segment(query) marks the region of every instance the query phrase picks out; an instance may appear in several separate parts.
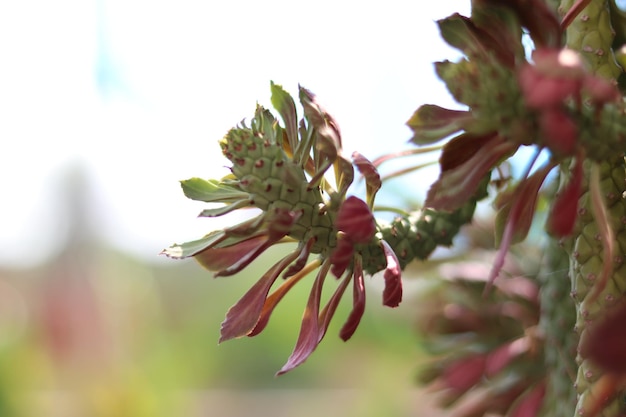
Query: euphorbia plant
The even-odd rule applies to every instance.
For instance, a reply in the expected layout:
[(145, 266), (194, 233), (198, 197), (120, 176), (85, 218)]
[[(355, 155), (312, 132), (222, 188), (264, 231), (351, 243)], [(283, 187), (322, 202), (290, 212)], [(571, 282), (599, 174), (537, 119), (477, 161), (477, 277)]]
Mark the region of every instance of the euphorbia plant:
[[(616, 58), (619, 42), (626, 37), (626, 24), (617, 6), (606, 0), (551, 1), (537, 0), (473, 0), (471, 16), (453, 15), (438, 22), (443, 39), (464, 54), (462, 60), (435, 63), (436, 72), (465, 110), (454, 110), (423, 104), (408, 121), (416, 153), (440, 149), (440, 176), (430, 188), (423, 206), (414, 212), (397, 209), (399, 216), (389, 224), (376, 219), (376, 193), (383, 184), (377, 170), (378, 164), (408, 153), (400, 152), (371, 161), (357, 152), (344, 154), (338, 122), (323, 109), (312, 92), (300, 87), (299, 99), (302, 110), (282, 87), (271, 84), (272, 102), (282, 122), (260, 105), (251, 120), (230, 130), (220, 142), (223, 154), (233, 163), (229, 174), (217, 181), (194, 178), (181, 182), (186, 197), (220, 205), (201, 212), (201, 216), (219, 216), (238, 210), (256, 209), (246, 220), (193, 241), (170, 247), (163, 252), (174, 258), (193, 257), (219, 277), (237, 274), (271, 246), (291, 242), (284, 257), (262, 275), (257, 283), (229, 310), (222, 325), (220, 341), (259, 334), (267, 325), (276, 306), (294, 285), (312, 281), (295, 349), (280, 373), (284, 373), (303, 363), (320, 343), (348, 286), (352, 287), (352, 309), (339, 333), (343, 340), (351, 338), (363, 317), (365, 306), (365, 274), (384, 279), (383, 304), (395, 308), (402, 300), (401, 270), (416, 259), (426, 261), (437, 246), (450, 246), (462, 226), (472, 221), (477, 201), (491, 195), (497, 214), (493, 223), (498, 253), (482, 278), (468, 283), (465, 276), (443, 281), (439, 304), (423, 316), (439, 325), (419, 325), (434, 343), (455, 336), (458, 344), (442, 343), (424, 378), (432, 387), (445, 390), (444, 403), (458, 415), (590, 415), (626, 416), (626, 270), (623, 259), (626, 246), (626, 163), (626, 106), (619, 87), (623, 71)], [(539, 271), (511, 284), (505, 275), (512, 273), (509, 251), (528, 236), (540, 201), (547, 202), (546, 239), (538, 244), (547, 255), (542, 261), (516, 253), (517, 263), (539, 264)], [(524, 146), (536, 149), (519, 178), (502, 176), (502, 166)], [(365, 179), (367, 194), (361, 197), (350, 194), (350, 186), (357, 175)], [(322, 301), (322, 287), (334, 285), (330, 298)], [(449, 316), (450, 310), (468, 313)]]

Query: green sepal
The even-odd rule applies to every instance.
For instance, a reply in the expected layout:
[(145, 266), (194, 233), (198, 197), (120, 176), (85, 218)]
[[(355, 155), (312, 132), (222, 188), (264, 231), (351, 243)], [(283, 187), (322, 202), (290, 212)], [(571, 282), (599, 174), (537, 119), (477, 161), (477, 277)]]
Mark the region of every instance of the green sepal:
[(185, 196), (193, 200), (208, 202), (226, 202), (237, 201), (247, 197), (248, 193), (242, 191), (233, 186), (225, 184), (218, 180), (206, 180), (195, 177), (187, 180), (180, 181)]

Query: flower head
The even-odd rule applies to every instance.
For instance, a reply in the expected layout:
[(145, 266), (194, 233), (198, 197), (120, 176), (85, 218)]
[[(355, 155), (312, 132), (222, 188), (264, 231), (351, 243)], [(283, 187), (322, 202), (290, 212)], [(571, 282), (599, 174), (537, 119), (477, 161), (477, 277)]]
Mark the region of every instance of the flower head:
[[(183, 192), (191, 199), (222, 205), (204, 210), (200, 215), (209, 217), (220, 216), (238, 210), (256, 208), (258, 214), (236, 225), (211, 233), (196, 241), (175, 245), (164, 251), (166, 255), (176, 258), (193, 257), (217, 276), (229, 276), (241, 271), (271, 246), (288, 242), (295, 243), (295, 248), (263, 274), (260, 278), (228, 312), (221, 328), (220, 341), (259, 334), (266, 326), (275, 307), (293, 286), (317, 270), (303, 316), (300, 332), (294, 351), (280, 373), (287, 372), (305, 361), (323, 338), (340, 300), (351, 282), (353, 287), (353, 309), (340, 332), (341, 339), (348, 340), (357, 328), (365, 309), (364, 254), (369, 257), (365, 261), (369, 272), (372, 265), (380, 265), (384, 272), (385, 286), (383, 304), (394, 307), (400, 303), (402, 292), (399, 264), (393, 252), (377, 234), (377, 228), (371, 209), (376, 191), (380, 188), (380, 179), (373, 164), (357, 152), (350, 161), (342, 153), (341, 136), (337, 123), (319, 104), (314, 95), (304, 88), (299, 89), (304, 118), (298, 121), (294, 99), (279, 86), (272, 83), (272, 103), (285, 123), (283, 128), (270, 112), (259, 106), (249, 127), (243, 123), (230, 131), (220, 142), (223, 153), (232, 163), (231, 173), (218, 182), (194, 178), (182, 182)], [(354, 177), (354, 166), (364, 174), (367, 187), (367, 203), (355, 196), (346, 196)], [(337, 278), (338, 284), (329, 300), (322, 306), (322, 289), (330, 271)], [(324, 175), (333, 167), (335, 187)], [(277, 284), (280, 275), (285, 279)], [(378, 260), (369, 259), (374, 254)]]

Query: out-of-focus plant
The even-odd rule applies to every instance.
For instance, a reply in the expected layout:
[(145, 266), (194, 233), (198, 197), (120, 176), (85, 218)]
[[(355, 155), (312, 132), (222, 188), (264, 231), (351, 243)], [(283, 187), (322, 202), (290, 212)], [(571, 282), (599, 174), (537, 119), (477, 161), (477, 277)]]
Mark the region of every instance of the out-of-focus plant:
[[(438, 354), (422, 378), (445, 390), (444, 403), (461, 416), (492, 414), (516, 416), (553, 415), (626, 416), (626, 338), (622, 324), (626, 314), (626, 270), (623, 266), (626, 243), (625, 163), (626, 129), (621, 45), (626, 39), (626, 18), (613, 1), (473, 0), (471, 16), (453, 15), (438, 22), (443, 39), (464, 54), (458, 62), (437, 62), (435, 71), (464, 110), (451, 110), (430, 104), (419, 107), (408, 122), (417, 149), (391, 154), (372, 162), (357, 152), (344, 156), (339, 126), (308, 90), (300, 88), (301, 120), (292, 97), (278, 85), (272, 84), (272, 103), (283, 122), (260, 106), (251, 121), (234, 128), (219, 142), (223, 153), (232, 163), (231, 173), (219, 180), (192, 179), (181, 182), (186, 197), (214, 204), (200, 214), (211, 218), (246, 209), (252, 214), (238, 224), (163, 251), (173, 258), (193, 257), (218, 276), (230, 276), (247, 267), (270, 246), (287, 243), (285, 255), (227, 312), (219, 340), (258, 335), (266, 326), (275, 307), (294, 285), (315, 272), (295, 349), (280, 373), (287, 372), (305, 361), (321, 341), (347, 287), (352, 285), (352, 309), (339, 333), (345, 341), (353, 335), (365, 312), (365, 274), (379, 276), (384, 280), (383, 304), (395, 308), (402, 300), (401, 272), (413, 259), (427, 260), (437, 246), (451, 246), (461, 227), (473, 220), (476, 202), (491, 194), (496, 214), (494, 228), (497, 253), (491, 266), (478, 281), (443, 279), (435, 300), (420, 306), (420, 316), (429, 318), (421, 331), (447, 342), (433, 350)], [(431, 186), (422, 207), (415, 211), (391, 208), (400, 215), (390, 223), (375, 220), (375, 197), (382, 184), (377, 168), (382, 163), (404, 155), (439, 150), (440, 176)], [(512, 246), (526, 240), (540, 207), (547, 207), (544, 240), (532, 243), (537, 250), (516, 254), (518, 264), (538, 264), (538, 273), (521, 276), (507, 260)], [(519, 177), (503, 175), (503, 165), (524, 146), (536, 150)], [(349, 193), (357, 168), (368, 190), (363, 199)], [(330, 275), (336, 278), (331, 295), (322, 303), (322, 288)], [(540, 251), (548, 254), (541, 263), (533, 257)], [(467, 396), (475, 398), (472, 407), (459, 398)]]

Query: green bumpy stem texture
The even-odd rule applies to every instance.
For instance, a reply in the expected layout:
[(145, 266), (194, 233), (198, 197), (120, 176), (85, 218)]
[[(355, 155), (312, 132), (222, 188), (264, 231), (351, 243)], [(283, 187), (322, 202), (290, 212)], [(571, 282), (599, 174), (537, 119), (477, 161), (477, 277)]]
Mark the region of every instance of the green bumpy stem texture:
[[(303, 166), (307, 162), (295, 163), (285, 150), (283, 131), (269, 111), (258, 108), (251, 127), (242, 126), (232, 129), (220, 142), (223, 154), (233, 163), (232, 170), (237, 188), (249, 194), (249, 205), (270, 213), (277, 210), (283, 210), (301, 213), (287, 235), (299, 242), (314, 241), (309, 253), (319, 254), (323, 257), (328, 257), (337, 244), (336, 215), (338, 206), (336, 193), (331, 190), (328, 196), (322, 191), (323, 186), (311, 185)], [(377, 236), (369, 243), (355, 245), (355, 250), (361, 253), (364, 271), (373, 274), (387, 267), (386, 257), (380, 245), (380, 239), (384, 239), (395, 252), (402, 269), (413, 259), (427, 259), (437, 246), (450, 246), (462, 226), (471, 221), (478, 200), (487, 196), (488, 176), (479, 187), (474, 196), (458, 209), (452, 212), (440, 212), (429, 209), (419, 210), (394, 220), (389, 224), (379, 224)]]
[[(601, 239), (600, 229), (593, 213), (591, 192), (587, 191), (580, 199), (578, 232), (575, 238), (570, 266), (572, 282), (572, 291), (577, 307), (576, 323), (575, 328), (581, 339), (585, 338), (590, 325), (604, 318), (613, 306), (626, 296), (626, 269), (623, 258), (626, 248), (626, 203), (622, 195), (625, 190), (625, 165), (623, 156), (616, 156), (612, 160), (600, 164), (600, 189), (607, 208), (609, 225), (614, 234), (615, 257), (608, 261), (613, 263), (613, 270), (603, 290), (595, 295), (595, 288), (603, 270), (605, 249)], [(577, 415), (583, 415), (599, 399), (594, 397), (594, 387), (604, 373), (587, 360), (579, 355), (576, 359), (579, 365), (576, 383), (576, 389), (578, 394)], [(624, 393), (619, 393), (604, 405), (603, 410), (599, 415), (605, 417), (623, 416), (626, 411), (625, 404), (621, 398)]]
[(576, 371), (575, 357), (578, 338), (573, 330), (575, 324), (574, 301), (570, 295), (571, 289), (571, 282), (569, 274), (569, 254), (555, 241), (551, 240), (547, 248), (545, 263), (539, 278), (541, 285), (541, 316), (539, 325), (544, 336), (546, 347), (544, 351), (545, 368), (550, 370), (547, 375), (546, 397), (550, 401), (545, 401), (541, 412), (541, 416), (552, 417), (573, 417), (576, 404), (576, 394), (573, 388)]
[[(611, 26), (611, 21), (609, 5), (607, 0), (592, 0), (572, 22), (566, 30), (567, 46), (581, 54), (595, 74), (611, 80), (617, 80), (622, 71), (621, 67), (617, 63), (612, 47), (614, 32)], [(562, 15), (573, 6), (576, 0), (562, 0), (559, 11)]]
[[(448, 247), (452, 245), (453, 239), (458, 233), (461, 227), (471, 221), (476, 207), (476, 203), (487, 196), (488, 177), (485, 179), (472, 198), (457, 210), (450, 212), (433, 210), (428, 208), (394, 219), (391, 223), (379, 225), (379, 238), (384, 239), (396, 253), (402, 270), (411, 262), (416, 259), (426, 260), (438, 246)], [(360, 249), (364, 255), (364, 269), (369, 273), (374, 273), (382, 269), (381, 262), (385, 262), (382, 251), (378, 245), (371, 245)], [(382, 263), (382, 268), (386, 264)]]

